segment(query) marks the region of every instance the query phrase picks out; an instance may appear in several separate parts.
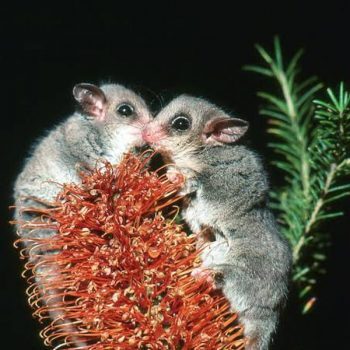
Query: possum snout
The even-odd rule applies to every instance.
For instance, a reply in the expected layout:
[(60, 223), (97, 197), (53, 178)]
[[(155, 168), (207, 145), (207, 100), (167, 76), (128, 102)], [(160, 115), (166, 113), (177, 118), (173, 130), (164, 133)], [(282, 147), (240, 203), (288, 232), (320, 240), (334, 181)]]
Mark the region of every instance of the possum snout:
[(142, 137), (144, 141), (150, 144), (156, 144), (167, 136), (165, 130), (157, 123), (149, 123), (142, 131)]

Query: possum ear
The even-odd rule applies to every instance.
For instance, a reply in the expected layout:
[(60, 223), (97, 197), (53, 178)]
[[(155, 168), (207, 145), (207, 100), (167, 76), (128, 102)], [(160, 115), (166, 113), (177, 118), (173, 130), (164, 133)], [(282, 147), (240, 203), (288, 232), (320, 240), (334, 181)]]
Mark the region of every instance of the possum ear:
[(239, 140), (246, 132), (248, 130), (249, 124), (247, 121), (240, 119), (236, 118), (224, 117), (214, 117), (207, 122), (204, 128), (203, 136), (206, 143), (233, 143)]
[(85, 83), (81, 83), (74, 86), (73, 91), (73, 95), (75, 99), (79, 104), (83, 112), (88, 116), (92, 117), (96, 117), (101, 120), (104, 119), (106, 112), (106, 106), (107, 100), (105, 95), (103, 91), (99, 87), (92, 84)]

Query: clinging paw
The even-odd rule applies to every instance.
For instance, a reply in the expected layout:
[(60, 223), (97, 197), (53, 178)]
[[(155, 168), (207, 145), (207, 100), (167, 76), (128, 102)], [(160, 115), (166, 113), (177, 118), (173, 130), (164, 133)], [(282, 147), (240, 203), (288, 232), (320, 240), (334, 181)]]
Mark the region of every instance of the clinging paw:
[(214, 289), (220, 289), (222, 286), (224, 278), (223, 272), (214, 268), (212, 269), (202, 267), (198, 267), (193, 270), (191, 274), (195, 279), (201, 279), (205, 280), (209, 284), (213, 285)]
[(180, 183), (184, 181), (184, 175), (183, 175), (176, 169), (172, 167), (171, 167), (167, 170), (166, 175), (167, 177), (170, 182), (175, 184)]
[(202, 279), (211, 284), (214, 284), (214, 280), (213, 271), (210, 269), (205, 268), (201, 267), (198, 267), (193, 270), (191, 274), (194, 278), (199, 280), (199, 279), (203, 280)]
[(176, 168), (171, 166), (167, 170), (166, 175), (169, 181), (176, 184), (183, 184), (180, 194), (185, 195), (195, 192), (198, 188), (198, 182), (197, 180), (192, 173), (193, 172), (186, 172), (186, 170), (182, 170), (181, 172)]

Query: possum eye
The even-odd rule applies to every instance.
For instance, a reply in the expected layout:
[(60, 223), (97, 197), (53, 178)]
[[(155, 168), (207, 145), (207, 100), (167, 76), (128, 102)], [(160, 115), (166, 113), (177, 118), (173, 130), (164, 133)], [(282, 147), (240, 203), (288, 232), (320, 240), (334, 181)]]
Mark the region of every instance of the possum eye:
[(171, 128), (177, 131), (184, 131), (188, 130), (191, 126), (191, 121), (189, 117), (185, 115), (178, 115), (173, 118), (171, 122)]
[(131, 105), (127, 103), (122, 103), (116, 109), (119, 114), (125, 117), (128, 117), (134, 114), (134, 107)]

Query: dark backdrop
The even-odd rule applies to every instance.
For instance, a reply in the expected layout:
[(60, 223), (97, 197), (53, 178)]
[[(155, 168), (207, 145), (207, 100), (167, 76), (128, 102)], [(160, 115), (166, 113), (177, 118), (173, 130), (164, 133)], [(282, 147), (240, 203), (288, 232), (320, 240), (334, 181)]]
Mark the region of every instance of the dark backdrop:
[[(16, 3), (12, 0), (2, 11), (0, 50), (1, 84), (1, 191), (1, 284), (0, 312), (1, 348), (7, 343), (14, 349), (41, 349), (37, 322), (32, 320), (24, 295), (25, 284), (20, 277), (21, 266), (16, 251), (11, 247), (13, 236), (8, 223), (9, 215), (7, 206), (11, 203), (11, 189), (14, 179), (33, 140), (64, 117), (72, 113), (74, 107), (71, 91), (74, 84), (81, 81), (97, 83), (104, 80), (116, 81), (137, 89), (147, 97), (154, 109), (159, 108), (161, 100), (165, 101), (180, 92), (203, 96), (250, 120), (251, 124), (250, 137), (253, 146), (268, 159), (271, 155), (266, 148), (265, 122), (257, 113), (259, 102), (255, 95), (256, 90), (266, 85), (264, 81), (241, 70), (243, 64), (256, 62), (258, 57), (252, 46), (257, 42), (271, 47), (273, 35), (279, 34), (287, 55), (302, 47), (306, 49), (303, 66), (305, 76), (316, 74), (331, 87), (343, 79), (350, 88), (349, 15), (350, 6), (347, 1), (333, 1), (323, 5), (319, 2), (280, 1), (276, 3), (244, 1), (238, 5), (233, 1), (230, 8), (211, 2), (210, 6), (199, 4), (191, 9), (188, 4), (165, 3), (151, 6), (148, 1), (142, 5), (135, 3), (127, 5), (117, 1), (95, 3), (86, 1), (71, 1), (65, 6), (47, 2)], [(296, 302), (292, 296), (275, 345), (275, 349), (325, 349), (336, 348), (349, 340), (349, 304), (346, 283), (348, 260), (349, 236), (347, 230), (349, 209), (346, 217), (332, 224), (333, 244), (329, 251), (328, 274), (321, 278), (317, 290), (319, 299), (315, 310), (303, 319), (298, 314)]]

